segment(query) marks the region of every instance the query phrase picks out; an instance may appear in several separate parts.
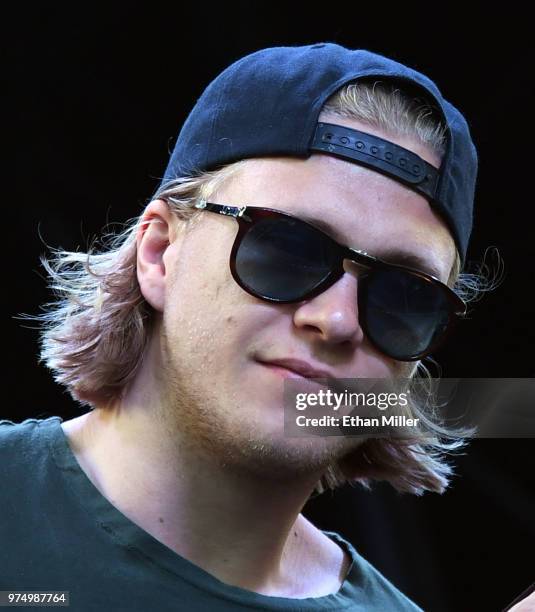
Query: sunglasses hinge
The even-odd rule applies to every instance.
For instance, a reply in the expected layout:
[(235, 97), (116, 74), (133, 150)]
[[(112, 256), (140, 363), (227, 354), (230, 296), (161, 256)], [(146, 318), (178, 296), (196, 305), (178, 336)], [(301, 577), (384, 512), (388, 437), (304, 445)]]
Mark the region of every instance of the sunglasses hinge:
[(205, 209), (210, 206), (210, 207), (214, 207), (214, 212), (217, 212), (219, 214), (236, 218), (242, 217), (246, 210), (247, 206), (237, 207), (230, 206), (224, 205), (215, 205), (209, 204), (205, 199), (200, 199), (198, 203), (194, 207), (198, 209)]
[(366, 252), (366, 251), (348, 247), (348, 249), (355, 257), (355, 261), (365, 265), (369, 265), (374, 262), (380, 261), (375, 257)]

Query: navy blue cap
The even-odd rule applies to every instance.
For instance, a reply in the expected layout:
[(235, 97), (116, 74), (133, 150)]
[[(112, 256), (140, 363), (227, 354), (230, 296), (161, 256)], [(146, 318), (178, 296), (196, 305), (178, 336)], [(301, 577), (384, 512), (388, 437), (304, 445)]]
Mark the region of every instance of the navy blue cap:
[[(391, 177), (423, 195), (444, 219), (449, 227), (464, 264), (472, 225), (473, 205), (478, 163), (477, 153), (466, 121), (461, 113), (443, 97), (434, 82), (415, 70), (381, 55), (362, 49), (352, 50), (333, 43), (320, 43), (315, 45), (267, 48), (245, 56), (229, 66), (209, 84), (191, 111), (181, 130), (161, 184), (178, 177), (191, 176), (246, 158), (274, 156), (280, 155), (307, 158), (314, 152), (329, 154), (363, 165)], [(319, 122), (318, 118), (327, 99), (346, 83), (369, 77), (389, 78), (422, 95), (433, 104), (448, 128), (446, 153), (438, 170), (414, 153), (387, 140), (359, 131), (331, 123)]]

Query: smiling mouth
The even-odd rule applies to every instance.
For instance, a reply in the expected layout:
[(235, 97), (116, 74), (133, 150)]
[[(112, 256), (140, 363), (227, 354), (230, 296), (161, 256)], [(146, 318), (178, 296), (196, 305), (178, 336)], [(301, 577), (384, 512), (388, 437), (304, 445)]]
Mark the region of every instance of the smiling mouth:
[(286, 378), (309, 379), (325, 379), (332, 378), (331, 374), (325, 371), (315, 369), (309, 363), (295, 359), (281, 359), (283, 360), (265, 361), (257, 361), (261, 365), (271, 370), (275, 373)]
[(267, 368), (276, 374), (284, 378), (307, 379), (309, 377), (304, 376), (293, 370), (276, 364), (259, 362), (263, 366)]

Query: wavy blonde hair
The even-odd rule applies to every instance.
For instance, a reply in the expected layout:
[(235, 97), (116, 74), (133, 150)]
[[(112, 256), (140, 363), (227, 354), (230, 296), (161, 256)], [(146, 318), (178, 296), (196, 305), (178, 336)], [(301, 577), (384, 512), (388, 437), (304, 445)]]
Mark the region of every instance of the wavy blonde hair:
[[(86, 253), (52, 249), (50, 259), (42, 257), (41, 261), (49, 276), (55, 299), (44, 306), (43, 314), (28, 317), (41, 323), (40, 360), (52, 371), (55, 381), (66, 387), (74, 399), (88, 406), (109, 405), (120, 398), (137, 373), (152, 330), (153, 312), (141, 293), (136, 274), (136, 234), (143, 221), (141, 215), (128, 221), (121, 232), (104, 234), (100, 246), (95, 242)], [(369, 486), (373, 480), (388, 480), (397, 490), (420, 494), (427, 490), (443, 492), (453, 471), (445, 458), (448, 453), (462, 446), (462, 441), (429, 414), (415, 405), (412, 412), (425, 424), (425, 436), (409, 440), (369, 439), (357, 450), (328, 468), (316, 486), (317, 492), (336, 488), (348, 482)], [(364, 80), (344, 86), (327, 101), (322, 113), (357, 119), (393, 135), (409, 136), (426, 145), (442, 159), (446, 144), (446, 127), (440, 123), (434, 108), (424, 101), (402, 91), (391, 84)], [(192, 208), (199, 198), (207, 199), (248, 160), (243, 160), (197, 176), (179, 177), (160, 186), (150, 200), (163, 199), (176, 216), (189, 222), (200, 212)], [(461, 274), (458, 252), (448, 282), (467, 302), (489, 288), (481, 274)], [(413, 378), (428, 396), (432, 393), (429, 372), (420, 362), (417, 370), (424, 378)]]

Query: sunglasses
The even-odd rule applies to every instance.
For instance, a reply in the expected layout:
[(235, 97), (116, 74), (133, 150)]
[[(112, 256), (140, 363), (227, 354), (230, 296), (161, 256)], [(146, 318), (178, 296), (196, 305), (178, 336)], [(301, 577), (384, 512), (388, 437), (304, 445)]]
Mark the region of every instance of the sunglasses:
[(358, 299), (359, 324), (373, 345), (384, 354), (399, 361), (414, 361), (422, 358), (438, 348), (451, 332), (457, 320), (466, 313), (466, 305), (457, 294), (446, 285), (431, 275), (405, 266), (385, 262), (364, 252), (340, 244), (323, 231), (311, 224), (284, 212), (267, 208), (246, 206), (238, 207), (216, 204), (201, 199), (194, 208), (232, 217), (238, 222), (238, 230), (230, 256), (230, 270), (237, 284), (249, 294), (259, 299), (283, 304), (294, 303), (315, 297), (336, 283), (344, 274), (343, 260), (350, 260), (367, 269), (359, 276)]

